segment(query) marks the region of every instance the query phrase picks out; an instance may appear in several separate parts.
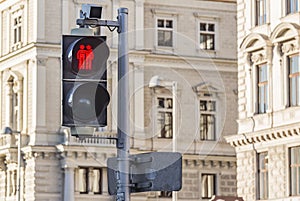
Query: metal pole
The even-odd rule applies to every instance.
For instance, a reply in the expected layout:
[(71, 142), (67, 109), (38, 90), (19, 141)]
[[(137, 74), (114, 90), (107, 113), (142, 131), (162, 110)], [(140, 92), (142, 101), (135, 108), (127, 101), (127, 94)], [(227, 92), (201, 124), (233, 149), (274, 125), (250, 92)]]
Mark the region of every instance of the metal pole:
[[(173, 135), (172, 138), (172, 151), (175, 152), (177, 151), (177, 118), (177, 83), (178, 82), (174, 81), (172, 83), (172, 96), (173, 104), (172, 108), (173, 116), (172, 126), (173, 124), (172, 131), (173, 131), (172, 134)], [(172, 193), (172, 201), (177, 201), (177, 193), (178, 192), (174, 191)]]
[(129, 85), (128, 74), (129, 70), (128, 45), (128, 35), (127, 31), (128, 29), (128, 8), (118, 8), (118, 19), (119, 23), (118, 32), (119, 39), (118, 44), (118, 141), (117, 146), (118, 150), (117, 152), (119, 173), (118, 174), (117, 201), (130, 201), (129, 176), (129, 155), (130, 143), (128, 135), (129, 135)]
[(21, 179), (20, 175), (21, 171), (20, 173), (21, 169), (21, 132), (17, 131), (18, 137), (19, 137), (18, 141), (18, 145), (17, 149), (18, 153), (17, 172), (17, 201), (20, 201), (20, 197), (21, 191), (20, 193), (21, 187)]

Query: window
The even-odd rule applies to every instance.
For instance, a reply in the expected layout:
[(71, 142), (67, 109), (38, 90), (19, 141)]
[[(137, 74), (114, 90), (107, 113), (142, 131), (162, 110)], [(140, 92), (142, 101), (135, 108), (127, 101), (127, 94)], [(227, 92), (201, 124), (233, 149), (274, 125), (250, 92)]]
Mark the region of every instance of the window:
[(268, 108), (268, 74), (267, 65), (265, 64), (261, 65), (260, 65), (256, 68), (258, 68), (258, 85), (257, 83), (258, 89), (258, 113), (266, 113), (266, 111)]
[(215, 140), (215, 127), (216, 123), (215, 121), (216, 105), (216, 101), (208, 100), (200, 100), (200, 139), (203, 140)]
[(170, 198), (172, 197), (172, 191), (160, 191), (159, 193), (159, 197)]
[(172, 19), (158, 19), (157, 22), (157, 45), (159, 46), (172, 47), (173, 45), (173, 30), (174, 26), (173, 21)]
[(256, 17), (255, 21), (256, 25), (262, 25), (266, 23), (266, 0), (254, 0), (256, 1), (255, 5), (256, 11), (255, 10), (256, 14), (255, 17)]
[(80, 193), (81, 194), (86, 194), (90, 193), (97, 194), (101, 194), (102, 192), (102, 169), (100, 168), (87, 168), (81, 167), (77, 169), (76, 170), (75, 182), (76, 184), (75, 189), (76, 187), (75, 191)]
[(258, 162), (258, 171), (259, 193), (259, 199), (267, 199), (268, 197), (268, 157), (267, 152), (262, 152), (264, 153), (259, 153), (258, 156), (259, 161)]
[(289, 149), (289, 153), (290, 159), (289, 163), (290, 173), (290, 195), (295, 195), (299, 196), (300, 194), (300, 146), (296, 146), (298, 147), (293, 147)]
[(208, 199), (213, 198), (211, 197), (217, 193), (215, 191), (216, 187), (215, 174), (202, 174), (201, 177), (202, 194), (202, 199)]
[(200, 25), (199, 33), (200, 39), (200, 49), (209, 50), (214, 50), (215, 48), (215, 24), (213, 23), (207, 23), (201, 22)]
[(293, 56), (288, 57), (288, 62), (289, 80), (289, 100), (290, 106), (299, 106), (300, 104), (300, 85), (300, 77), (299, 60), (299, 56), (297, 55)]
[(289, 14), (298, 12), (298, 0), (286, 0), (286, 14)]
[(172, 138), (172, 107), (173, 103), (172, 98), (159, 97), (158, 99), (157, 97), (158, 115), (157, 122), (158, 128), (159, 134), (158, 132), (158, 137), (161, 138)]
[(16, 44), (20, 42), (21, 42), (22, 34), (22, 18), (23, 17), (19, 16), (14, 18), (13, 31), (13, 43)]

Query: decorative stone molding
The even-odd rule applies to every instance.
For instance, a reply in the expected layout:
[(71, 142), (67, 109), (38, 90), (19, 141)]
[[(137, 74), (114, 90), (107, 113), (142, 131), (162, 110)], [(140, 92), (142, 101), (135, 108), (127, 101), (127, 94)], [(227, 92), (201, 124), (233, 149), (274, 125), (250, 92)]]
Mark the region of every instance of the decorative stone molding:
[(295, 42), (297, 41), (292, 41), (288, 43), (283, 43), (281, 49), (282, 52), (286, 54), (288, 54), (299, 51), (299, 45)]
[(260, 63), (267, 62), (267, 58), (265, 52), (261, 51), (257, 52), (253, 52), (251, 55), (251, 62), (257, 64), (255, 63)]
[(300, 130), (299, 126), (294, 128), (290, 128), (279, 130), (273, 130), (260, 132), (245, 134), (241, 134), (233, 136), (226, 137), (226, 140), (231, 146), (236, 147), (244, 146), (253, 144), (257, 143), (273, 141), (273, 140), (277, 140), (285, 138), (297, 136), (299, 137), (300, 135)]
[(224, 169), (233, 168), (237, 166), (236, 162), (235, 161), (231, 161), (211, 160), (191, 159), (183, 159), (183, 165), (184, 167), (195, 168), (213, 168)]

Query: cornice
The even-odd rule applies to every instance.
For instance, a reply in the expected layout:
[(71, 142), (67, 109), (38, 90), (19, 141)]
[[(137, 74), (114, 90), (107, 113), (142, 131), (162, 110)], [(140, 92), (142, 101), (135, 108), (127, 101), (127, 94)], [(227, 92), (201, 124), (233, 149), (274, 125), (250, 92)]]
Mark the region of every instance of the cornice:
[(236, 148), (236, 147), (240, 147), (244, 146), (251, 145), (258, 143), (267, 142), (274, 142), (275, 140), (286, 139), (292, 137), (299, 137), (300, 135), (300, 129), (299, 125), (295, 125), (295, 126), (275, 128), (264, 130), (248, 133), (244, 133), (225, 137), (226, 141), (232, 146)]

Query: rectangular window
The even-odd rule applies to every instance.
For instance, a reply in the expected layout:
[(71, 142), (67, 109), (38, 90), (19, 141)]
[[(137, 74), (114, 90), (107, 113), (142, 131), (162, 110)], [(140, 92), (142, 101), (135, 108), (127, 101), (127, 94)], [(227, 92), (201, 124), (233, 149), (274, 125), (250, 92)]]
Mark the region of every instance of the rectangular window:
[(160, 191), (159, 193), (159, 197), (166, 198), (171, 198), (172, 196), (172, 191)]
[(87, 194), (91, 193), (96, 194), (101, 194), (102, 192), (102, 169), (100, 168), (95, 168), (89, 167), (91, 168), (85, 168), (81, 167), (81, 168), (76, 169), (75, 176), (75, 191), (80, 193), (81, 194)]
[(158, 105), (158, 117), (157, 121), (158, 129), (158, 137), (161, 138), (172, 138), (172, 115), (172, 107), (173, 103), (172, 98), (168, 98), (160, 97), (157, 99)]
[(265, 64), (258, 66), (258, 84), (257, 82), (258, 90), (258, 113), (266, 113), (266, 111), (268, 108), (268, 74), (267, 65)]
[(258, 154), (258, 173), (259, 191), (259, 195), (258, 195), (260, 200), (264, 199), (268, 199), (268, 156), (267, 152), (263, 152)]
[(216, 107), (216, 101), (208, 100), (200, 100), (200, 139), (203, 140), (215, 140), (215, 129), (216, 123), (215, 119)]
[(201, 22), (200, 25), (199, 33), (200, 39), (200, 49), (207, 50), (214, 50), (215, 48), (215, 24), (213, 23), (207, 23)]
[(289, 155), (290, 161), (289, 159), (290, 177), (290, 195), (295, 196), (299, 196), (300, 194), (300, 146), (296, 146), (298, 147), (293, 147), (289, 149)]
[(256, 25), (262, 25), (266, 23), (266, 0), (255, 0), (256, 16), (255, 14), (256, 18)]
[(22, 36), (22, 17), (20, 16), (18, 16), (14, 18), (13, 31), (13, 43), (16, 44), (20, 42), (21, 42)]
[(298, 12), (298, 1), (300, 0), (286, 0), (286, 14), (289, 14)]
[(211, 197), (217, 193), (215, 191), (216, 187), (216, 179), (215, 174), (202, 174), (201, 177), (202, 195), (202, 199), (208, 199), (213, 198)]
[(173, 20), (167, 19), (158, 19), (157, 22), (157, 45), (159, 46), (172, 47), (173, 45), (173, 24)]
[(290, 106), (299, 106), (300, 104), (300, 79), (299, 81), (300, 77), (299, 60), (299, 56), (297, 55), (293, 56), (291, 56), (288, 58), (288, 62), (289, 68), (288, 66), (289, 76), (289, 100)]

